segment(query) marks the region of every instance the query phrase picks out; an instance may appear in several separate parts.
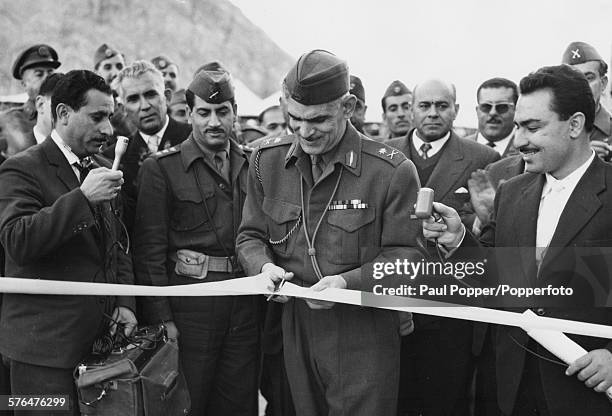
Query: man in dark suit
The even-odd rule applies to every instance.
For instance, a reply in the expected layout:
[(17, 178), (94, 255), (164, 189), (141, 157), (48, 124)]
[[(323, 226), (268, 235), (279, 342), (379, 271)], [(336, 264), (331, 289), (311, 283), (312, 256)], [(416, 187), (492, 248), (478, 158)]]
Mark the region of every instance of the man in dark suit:
[[(162, 74), (148, 61), (137, 61), (121, 71), (117, 77), (120, 96), (129, 118), (138, 127), (138, 132), (130, 138), (127, 150), (122, 159), (121, 168), (124, 174), (125, 184), (123, 188), (123, 195), (125, 200), (126, 224), (130, 233), (133, 226), (136, 205), (137, 189), (136, 183), (139, 169), (146, 157), (155, 152), (177, 145), (186, 139), (191, 131), (191, 127), (186, 124), (177, 122), (167, 115), (167, 104), (171, 97), (171, 90), (164, 90), (164, 82)], [(108, 157), (112, 158), (115, 149), (111, 148), (104, 154)]]
[[(601, 266), (610, 261), (604, 254), (611, 245), (612, 217), (608, 214), (612, 208), (612, 167), (597, 158), (589, 143), (589, 134), (595, 118), (595, 106), (588, 82), (582, 74), (566, 65), (543, 68), (527, 76), (521, 81), (515, 121), (518, 125), (515, 142), (524, 160), (527, 172), (499, 186), (492, 222), (482, 230), (481, 241), (485, 246), (506, 247), (503, 257), (498, 255), (497, 282), (520, 287), (571, 287), (575, 291), (572, 297), (537, 298), (529, 305), (538, 315), (611, 325), (612, 313), (603, 307), (610, 291), (609, 271)], [(566, 368), (554, 362), (555, 358), (533, 341), (519, 328), (498, 326), (495, 335), (498, 401), (505, 415), (540, 415), (559, 416), (580, 414), (608, 415), (612, 407), (604, 393), (612, 384), (612, 342), (597, 338), (570, 336), (589, 352)], [(436, 203), (433, 208), (443, 217), (443, 224), (428, 220), (423, 225), (425, 238), (435, 239), (447, 248), (473, 245), (475, 241), (462, 224), (456, 212), (445, 205)]]
[[(459, 137), (451, 130), (458, 108), (454, 86), (438, 80), (429, 80), (417, 86), (414, 91), (412, 106), (414, 129), (404, 137), (389, 140), (387, 144), (401, 151), (416, 165), (422, 185), (434, 189), (437, 200), (442, 201), (460, 211), (464, 220), (470, 228), (474, 221), (474, 215), (469, 203), (467, 181), (473, 171), (499, 159), (499, 154), (491, 148)], [(461, 415), (467, 413), (471, 375), (472, 324), (467, 321), (415, 315), (415, 333), (402, 339), (402, 375), (400, 383), (400, 414), (410, 413)], [(444, 399), (440, 396), (441, 390), (445, 392)]]
[(492, 78), (482, 83), (477, 90), (477, 100), (478, 104), (476, 110), (478, 121), (478, 132), (465, 138), (488, 146), (495, 150), (503, 157), (518, 153), (513, 145), (515, 104), (518, 98), (518, 89), (515, 83), (510, 80), (503, 78)]
[[(14, 277), (87, 282), (133, 283), (130, 257), (123, 251), (117, 207), (114, 201), (123, 183), (122, 173), (101, 166), (88, 172), (83, 159), (96, 153), (112, 131), (109, 118), (114, 107), (111, 91), (102, 78), (89, 71), (70, 71), (57, 85), (52, 98), (52, 114), (56, 128), (45, 141), (5, 161), (0, 168), (0, 239), (6, 254), (6, 275)], [(133, 297), (56, 296), (4, 294), (0, 322), (0, 351), (5, 360), (9, 360), (12, 394), (62, 394), (71, 396), (73, 414), (78, 414), (73, 377), (73, 370), (80, 360), (90, 353), (95, 340), (106, 333), (110, 323), (125, 324), (125, 333), (129, 334), (136, 324)]]

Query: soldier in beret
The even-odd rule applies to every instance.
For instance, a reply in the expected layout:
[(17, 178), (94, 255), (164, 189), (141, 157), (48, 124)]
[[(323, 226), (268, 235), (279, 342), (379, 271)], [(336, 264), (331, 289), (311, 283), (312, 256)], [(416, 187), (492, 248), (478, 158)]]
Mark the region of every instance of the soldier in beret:
[(365, 114), (366, 116), (367, 107), (365, 103), (365, 91), (361, 80), (358, 76), (350, 75), (350, 87), (349, 92), (356, 97), (356, 104), (355, 109), (351, 118), (349, 119), (358, 132), (365, 134), (364, 132)]
[(382, 117), (385, 126), (388, 131), (386, 138), (388, 139), (405, 136), (409, 132), (412, 127), (411, 115), (410, 108), (411, 110), (412, 92), (400, 81), (395, 79), (386, 90), (381, 100), (382, 108), (383, 112)]
[[(408, 209), (415, 203), (419, 182), (414, 165), (400, 152), (365, 138), (348, 122), (355, 109), (356, 98), (349, 93), (349, 75), (347, 63), (327, 51), (315, 50), (301, 56), (285, 78), (288, 112), (294, 135), (270, 139), (257, 149), (249, 170), (248, 192), (237, 242), (238, 257), (249, 275), (261, 274), (271, 290), (285, 279), (316, 292), (329, 288), (362, 289), (361, 268), (364, 263), (387, 257), (412, 258), (419, 227), (409, 220)], [(276, 296), (275, 301), (284, 302), (282, 321), (284, 355), (288, 378), (298, 415), (396, 415), (399, 368), (400, 320), (396, 312), (304, 299), (292, 299)], [(411, 328), (411, 320), (405, 319), (405, 329)], [(366, 251), (365, 245), (378, 246)]]
[[(183, 143), (155, 154), (143, 162), (140, 179), (134, 241), (135, 271), (140, 284), (159, 286), (219, 281), (242, 277), (244, 273), (236, 258), (234, 248), (247, 186), (248, 154), (230, 137), (237, 110), (230, 74), (224, 71), (204, 71), (198, 73), (187, 89), (186, 96), (193, 133)], [(223, 297), (148, 298), (143, 306), (143, 317), (147, 322), (165, 322), (170, 338), (178, 338), (181, 360), (192, 402), (192, 415), (257, 415), (259, 340), (258, 296)]]
[(173, 92), (177, 92), (178, 78), (178, 65), (170, 60), (164, 56), (158, 56), (150, 60), (155, 66), (162, 74), (164, 79), (165, 88), (169, 89)]
[(601, 97), (607, 85), (608, 81), (607, 75), (608, 65), (594, 47), (584, 42), (571, 42), (564, 52), (562, 58), (562, 63), (570, 65), (581, 72), (585, 75), (592, 91), (596, 106), (596, 114), (594, 124), (589, 136), (592, 147), (600, 157), (609, 162), (612, 155), (612, 146), (610, 141), (612, 134), (612, 116), (601, 102)]

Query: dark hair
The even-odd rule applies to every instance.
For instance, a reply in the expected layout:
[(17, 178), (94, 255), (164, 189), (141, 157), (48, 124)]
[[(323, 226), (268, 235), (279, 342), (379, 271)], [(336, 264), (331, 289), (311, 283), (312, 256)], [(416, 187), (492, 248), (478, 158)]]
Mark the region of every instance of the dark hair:
[(605, 61), (601, 60), (597, 61), (600, 63), (599, 68), (599, 73), (600, 77), (602, 77), (606, 76), (608, 69), (608, 65)]
[[(195, 95), (191, 90), (187, 89), (185, 91), (186, 102), (188, 106), (190, 111), (193, 110), (195, 102)], [(230, 98), (232, 99), (228, 100), (232, 106), (232, 108), (235, 104), (235, 98)]]
[(520, 93), (524, 95), (544, 89), (549, 89), (552, 93), (551, 110), (559, 115), (560, 120), (567, 120), (574, 114), (578, 112), (583, 113), (585, 117), (585, 127), (586, 131), (591, 131), (595, 116), (595, 102), (588, 82), (583, 74), (577, 70), (566, 64), (556, 66), (550, 66), (541, 68), (534, 72), (524, 77), (520, 82)]
[(76, 112), (87, 103), (86, 95), (89, 90), (94, 89), (110, 96), (112, 95), (112, 91), (103, 78), (93, 72), (86, 70), (72, 70), (64, 75), (56, 85), (52, 95), (51, 106), (52, 117), (55, 122), (57, 119), (57, 113), (56, 111), (58, 104), (62, 103), (68, 105)]
[(504, 78), (496, 77), (497, 78), (492, 78), (485, 81), (478, 87), (477, 92), (477, 100), (478, 102), (480, 92), (482, 89), (495, 88), (505, 88), (512, 89), (513, 93), (512, 99), (514, 104), (516, 104), (518, 99), (518, 88), (516, 84), (512, 81), (508, 79)]
[(60, 80), (64, 77), (63, 73), (56, 72), (47, 76), (41, 85), (39, 89), (38, 95), (45, 96), (51, 96), (56, 86)]
[(270, 106), (263, 110), (258, 116), (258, 119), (260, 126), (262, 122), (263, 124), (263, 119), (266, 113), (273, 110), (277, 110), (281, 111), (281, 107), (278, 105), (272, 105), (274, 106)]

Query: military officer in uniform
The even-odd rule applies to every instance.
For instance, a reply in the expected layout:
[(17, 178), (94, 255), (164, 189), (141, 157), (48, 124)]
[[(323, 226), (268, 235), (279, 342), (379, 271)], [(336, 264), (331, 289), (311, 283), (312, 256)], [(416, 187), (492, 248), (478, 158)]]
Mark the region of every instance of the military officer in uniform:
[[(315, 50), (301, 56), (285, 77), (288, 111), (293, 135), (269, 139), (257, 149), (250, 166), (247, 198), (237, 243), (238, 257), (249, 275), (262, 273), (270, 288), (284, 279), (316, 291), (332, 288), (362, 289), (362, 264), (384, 258), (406, 258), (416, 254), (414, 248), (418, 231), (409, 219), (408, 208), (415, 204), (419, 181), (414, 165), (400, 152), (362, 136), (349, 122), (355, 106), (355, 97), (349, 93), (349, 75), (347, 63), (327, 51)], [(283, 346), (288, 378), (298, 415), (396, 415), (399, 368), (400, 322), (397, 312), (311, 300), (276, 298), (285, 302), (282, 319)]]
[(608, 79), (607, 75), (608, 65), (594, 47), (584, 42), (572, 42), (567, 47), (562, 57), (562, 63), (567, 64), (580, 71), (586, 77), (592, 92), (596, 107), (596, 113), (593, 128), (589, 136), (591, 142), (591, 146), (601, 158), (609, 162), (612, 157), (612, 147), (610, 142), (612, 134), (612, 116), (601, 102), (601, 97), (608, 83)]
[(381, 100), (383, 112), (382, 114), (383, 124), (386, 128), (388, 133), (382, 136), (386, 139), (390, 139), (404, 136), (412, 129), (411, 112), (412, 92), (407, 88), (405, 84), (398, 80), (394, 80), (387, 88)]
[[(141, 170), (135, 225), (135, 272), (139, 284), (160, 286), (228, 280), (245, 275), (236, 260), (234, 247), (246, 191), (248, 155), (230, 136), (237, 109), (234, 99), (234, 90), (229, 72), (202, 70), (195, 76), (186, 93), (193, 133), (181, 144), (156, 153), (144, 161)], [(258, 305), (261, 299), (254, 296), (148, 298), (144, 304), (142, 317), (149, 322), (165, 322), (170, 337), (178, 339), (182, 364), (192, 401), (192, 415), (256, 415), (259, 353), (259, 330)]]
[(165, 88), (170, 89), (173, 93), (177, 91), (178, 87), (178, 65), (170, 60), (164, 56), (157, 56), (151, 60), (155, 67), (162, 73), (164, 80)]

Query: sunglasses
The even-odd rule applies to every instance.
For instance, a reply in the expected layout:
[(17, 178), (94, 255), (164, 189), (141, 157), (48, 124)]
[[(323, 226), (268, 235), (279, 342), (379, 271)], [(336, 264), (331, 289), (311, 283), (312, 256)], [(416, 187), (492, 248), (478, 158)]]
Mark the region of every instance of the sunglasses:
[(514, 108), (514, 104), (508, 103), (491, 104), (487, 103), (483, 103), (478, 105), (479, 110), (484, 113), (490, 113), (494, 107), (496, 113), (501, 115), (506, 113), (511, 110), (510, 109)]

